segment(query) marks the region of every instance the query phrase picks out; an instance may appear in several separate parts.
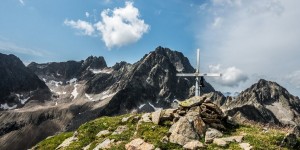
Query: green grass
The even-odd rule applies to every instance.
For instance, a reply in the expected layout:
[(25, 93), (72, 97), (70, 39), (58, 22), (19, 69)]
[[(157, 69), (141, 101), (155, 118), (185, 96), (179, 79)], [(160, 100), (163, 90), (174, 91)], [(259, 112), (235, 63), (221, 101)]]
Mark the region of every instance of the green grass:
[[(68, 147), (62, 148), (68, 150), (74, 150), (81, 149), (86, 146), (90, 144), (90, 150), (96, 147), (99, 143), (103, 142), (106, 138), (113, 139), (120, 144), (114, 145), (109, 149), (116, 150), (120, 150), (125, 149), (125, 145), (134, 139), (138, 138), (142, 138), (147, 142), (152, 144), (156, 147), (163, 149), (183, 149), (182, 146), (168, 142), (163, 142), (161, 139), (168, 134), (168, 131), (171, 125), (170, 121), (163, 122), (162, 124), (158, 125), (151, 123), (143, 123), (139, 125), (138, 130), (136, 135), (134, 134), (137, 125), (138, 119), (133, 118), (137, 116), (139, 117), (142, 115), (135, 115), (130, 118), (127, 122), (122, 123), (121, 119), (130, 115), (121, 115), (123, 116), (107, 117), (102, 117), (97, 119), (93, 121), (88, 122), (82, 125), (77, 129), (78, 135), (78, 141), (72, 142)], [(244, 135), (244, 139), (243, 142), (249, 143), (253, 148), (254, 150), (259, 149), (272, 150), (283, 149), (289, 149), (287, 148), (283, 148), (279, 146), (285, 135), (284, 131), (273, 129), (269, 129), (268, 132), (263, 132), (262, 127), (257, 125), (241, 125), (234, 129), (229, 130), (228, 132), (224, 132), (224, 137), (229, 136), (240, 135)], [(54, 149), (59, 145), (67, 138), (72, 136), (73, 134), (71, 131), (66, 133), (62, 133), (55, 136), (47, 139), (39, 143), (36, 147), (36, 149), (45, 149), (49, 150)], [(106, 136), (98, 137), (95, 135), (99, 132), (103, 130), (108, 130), (112, 133), (117, 127), (122, 125), (127, 126), (129, 129), (118, 135), (112, 135), (110, 134)], [(241, 149), (237, 143), (230, 143), (227, 147), (223, 148), (218, 146), (214, 144), (208, 144), (206, 149), (210, 150), (221, 149), (230, 149), (237, 150)], [(200, 141), (204, 143), (204, 137)]]
[(36, 147), (36, 149), (45, 150), (52, 150), (59, 146), (64, 140), (72, 136), (73, 134), (73, 132), (67, 132), (65, 133), (61, 133), (52, 137), (46, 139), (39, 143)]

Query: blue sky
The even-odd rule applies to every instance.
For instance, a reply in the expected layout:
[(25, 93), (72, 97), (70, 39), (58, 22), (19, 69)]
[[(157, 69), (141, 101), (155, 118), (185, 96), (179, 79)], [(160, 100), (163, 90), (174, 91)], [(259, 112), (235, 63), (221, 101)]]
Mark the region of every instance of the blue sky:
[(217, 90), (234, 92), (244, 90), (260, 78), (275, 81), (287, 88), (291, 93), (300, 96), (300, 58), (300, 29), (300, 10), (296, 7), (300, 4), (299, 0), (254, 0), (250, 1), (244, 0), (174, 0), (166, 2), (159, 0), (144, 1), (140, 0), (125, 1), (121, 0), (28, 0), (2, 0), (0, 7), (0, 53), (12, 53), (19, 57), (26, 64), (32, 61), (39, 62), (77, 60), (82, 60), (91, 55), (98, 56), (104, 56), (109, 66), (113, 66), (116, 62), (123, 61), (133, 63), (137, 61), (144, 55), (155, 49), (158, 45), (182, 52), (190, 59), (192, 65), (195, 65), (195, 56), (197, 47), (201, 49), (201, 70), (207, 72), (222, 72), (224, 76), (218, 79), (208, 79)]

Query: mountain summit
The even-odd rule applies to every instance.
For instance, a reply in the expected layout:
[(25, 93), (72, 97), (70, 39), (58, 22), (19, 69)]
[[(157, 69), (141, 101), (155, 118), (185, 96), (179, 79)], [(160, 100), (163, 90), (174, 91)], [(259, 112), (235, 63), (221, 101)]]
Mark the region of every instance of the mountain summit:
[(300, 125), (300, 102), (299, 98), (292, 95), (284, 88), (275, 82), (269, 81), (262, 79), (257, 82), (259, 83), (254, 84), (249, 88), (239, 94), (239, 95), (236, 99), (231, 101), (227, 101), (225, 106), (223, 106), (227, 111), (229, 115), (234, 117), (238, 120), (251, 120), (260, 122), (265, 123), (271, 123), (279, 125)]
[(0, 80), (1, 78), (0, 85), (0, 110), (2, 109), (6, 110), (9, 109), (13, 109), (24, 105), (27, 101), (32, 100), (48, 100), (50, 97), (50, 92), (48, 88), (45, 83), (38, 78), (39, 77), (25, 67), (21, 60), (17, 57), (13, 55), (6, 55), (0, 53)]

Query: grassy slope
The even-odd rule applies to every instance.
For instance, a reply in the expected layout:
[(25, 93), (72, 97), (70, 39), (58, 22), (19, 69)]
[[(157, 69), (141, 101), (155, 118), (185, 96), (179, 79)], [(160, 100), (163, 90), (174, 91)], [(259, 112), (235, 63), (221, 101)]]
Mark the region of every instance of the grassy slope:
[[(134, 134), (138, 120), (131, 117), (126, 123), (122, 123), (121, 119), (130, 115), (121, 115), (123, 116), (109, 117), (102, 117), (92, 121), (86, 123), (82, 125), (77, 129), (78, 135), (78, 140), (72, 143), (64, 149), (70, 150), (74, 150), (81, 149), (86, 146), (90, 144), (90, 149), (92, 149), (107, 138), (111, 139), (115, 139), (115, 141), (120, 141), (120, 144), (111, 148), (117, 150), (121, 149), (125, 149), (125, 144), (130, 142), (132, 140), (139, 137), (145, 140), (146, 142), (154, 144), (154, 146), (163, 149), (183, 149), (180, 145), (169, 143), (164, 143), (160, 140), (166, 135), (171, 125), (170, 122), (165, 122), (160, 125), (156, 125), (152, 123), (143, 123), (139, 126), (136, 136)], [(253, 149), (286, 149), (278, 146), (280, 142), (284, 138), (285, 132), (280, 130), (271, 129), (264, 133), (262, 127), (258, 126), (249, 126), (241, 125), (241, 126), (224, 134), (224, 136), (239, 135), (244, 135), (244, 142), (250, 143), (253, 147)], [(36, 146), (36, 149), (44, 149), (49, 150), (54, 149), (63, 142), (65, 138), (71, 137), (73, 133), (69, 132), (59, 134), (53, 137), (48, 138), (41, 142)], [(130, 129), (118, 135), (109, 135), (105, 137), (97, 137), (96, 134), (100, 131), (104, 130), (108, 130), (112, 132), (120, 125), (125, 125)], [(236, 143), (232, 143), (225, 149), (240, 149), (239, 145)], [(207, 149), (224, 149), (212, 144), (207, 145)], [(204, 138), (200, 140), (204, 143)], [(139, 114), (134, 116), (140, 116)]]

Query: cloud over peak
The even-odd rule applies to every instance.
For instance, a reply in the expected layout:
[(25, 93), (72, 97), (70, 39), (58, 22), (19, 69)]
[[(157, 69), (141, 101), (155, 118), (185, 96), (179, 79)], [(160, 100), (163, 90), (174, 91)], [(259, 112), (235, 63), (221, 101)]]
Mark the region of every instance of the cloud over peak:
[(248, 80), (248, 76), (241, 70), (235, 67), (221, 68), (221, 65), (219, 64), (217, 65), (209, 65), (209, 68), (210, 72), (214, 72), (212, 73), (218, 72), (222, 73), (222, 76), (214, 79), (215, 82), (221, 85), (231, 87), (235, 87), (239, 86), (239, 84), (244, 82)]
[(80, 20), (75, 21), (66, 19), (64, 22), (64, 24), (71, 27), (75, 29), (77, 29), (81, 31), (83, 35), (87, 35), (90, 36), (94, 34), (95, 30), (92, 24), (88, 22)]
[[(73, 28), (81, 31), (83, 35), (93, 36), (98, 31), (107, 48), (119, 47), (134, 43), (141, 39), (143, 35), (149, 31), (150, 26), (143, 21), (145, 20), (140, 19), (140, 14), (137, 8), (133, 6), (133, 2), (126, 2), (125, 7), (121, 8), (115, 8), (112, 10), (108, 9), (101, 11), (101, 16), (102, 20), (93, 24), (86, 21), (78, 20), (76, 21), (65, 19), (64, 24)], [(87, 12), (84, 13), (87, 18), (91, 15)]]
[(140, 17), (139, 10), (135, 7), (134, 7), (132, 2), (126, 2), (125, 7), (123, 8), (116, 8), (113, 10), (108, 9), (101, 12), (102, 21), (99, 22), (95, 25), (98, 31), (100, 31), (102, 36), (102, 40), (104, 41), (106, 46), (109, 48), (116, 47), (120, 47), (138, 41), (143, 35), (143, 34), (148, 32), (150, 27), (149, 25), (144, 22), (145, 21), (139, 18)]

